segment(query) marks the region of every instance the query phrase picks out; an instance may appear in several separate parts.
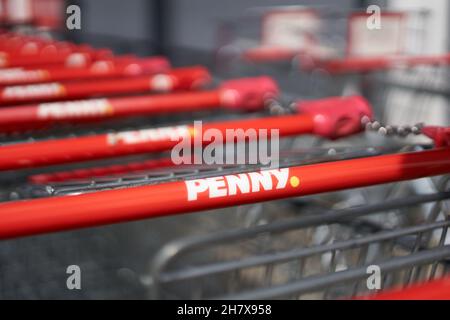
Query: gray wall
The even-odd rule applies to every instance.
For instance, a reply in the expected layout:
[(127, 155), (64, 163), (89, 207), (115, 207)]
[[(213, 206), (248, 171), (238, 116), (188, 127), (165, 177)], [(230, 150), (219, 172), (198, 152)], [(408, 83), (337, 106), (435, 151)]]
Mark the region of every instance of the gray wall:
[[(324, 5), (335, 4), (336, 0), (209, 0), (162, 0), (167, 10), (167, 16), (163, 19), (166, 30), (164, 38), (168, 45), (178, 47), (184, 47), (199, 50), (210, 50), (215, 47), (218, 28), (221, 21), (231, 19), (243, 13), (246, 9), (259, 6), (290, 5)], [(150, 39), (155, 40), (154, 31), (154, 1), (150, 0), (80, 0), (82, 5), (82, 15), (83, 33), (121, 36), (130, 40), (139, 39)], [(339, 0), (339, 7), (343, 9), (349, 8), (358, 0)]]
[(109, 35), (126, 37), (132, 39), (143, 39), (148, 38), (152, 31), (149, 28), (148, 18), (152, 15), (147, 14), (153, 1), (143, 0), (86, 0), (82, 2), (82, 22), (84, 31), (88, 33), (93, 33), (103, 35)]

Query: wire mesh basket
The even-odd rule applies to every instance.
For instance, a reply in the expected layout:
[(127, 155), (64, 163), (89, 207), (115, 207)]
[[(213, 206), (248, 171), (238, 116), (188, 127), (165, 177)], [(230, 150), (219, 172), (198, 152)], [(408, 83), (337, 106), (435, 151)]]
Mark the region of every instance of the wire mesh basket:
[[(383, 201), (358, 205), (338, 202), (332, 209), (326, 209), (295, 200), (281, 207), (283, 211), (294, 211), (298, 217), (286, 218), (244, 228), (225, 230), (204, 235), (181, 238), (166, 244), (153, 259), (150, 269), (151, 296), (155, 298), (174, 299), (329, 299), (348, 298), (376, 293), (390, 288), (407, 287), (412, 283), (431, 280), (449, 273), (450, 252), (448, 232), (448, 178), (442, 178), (434, 187), (434, 191), (422, 194), (387, 196)], [(379, 267), (381, 278), (380, 287), (372, 288), (367, 284), (371, 266)], [(367, 193), (378, 192), (373, 188), (368, 188)]]

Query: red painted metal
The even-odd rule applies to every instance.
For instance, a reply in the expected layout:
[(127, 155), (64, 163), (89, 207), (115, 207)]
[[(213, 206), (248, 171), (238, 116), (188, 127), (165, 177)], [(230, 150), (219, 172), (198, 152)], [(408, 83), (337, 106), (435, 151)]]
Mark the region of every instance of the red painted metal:
[[(179, 126), (173, 127), (141, 130), (97, 135), (75, 138), (58, 139), (46, 141), (9, 145), (0, 147), (0, 170), (7, 170), (73, 162), (151, 152), (160, 152), (169, 150), (177, 144), (181, 138), (194, 138), (194, 126)], [(279, 117), (270, 117), (258, 119), (242, 120), (220, 122), (203, 125), (203, 130), (213, 128), (225, 134), (226, 129), (256, 129), (280, 129), (280, 136), (287, 136), (312, 133), (314, 126), (312, 117), (308, 115), (291, 115)]]

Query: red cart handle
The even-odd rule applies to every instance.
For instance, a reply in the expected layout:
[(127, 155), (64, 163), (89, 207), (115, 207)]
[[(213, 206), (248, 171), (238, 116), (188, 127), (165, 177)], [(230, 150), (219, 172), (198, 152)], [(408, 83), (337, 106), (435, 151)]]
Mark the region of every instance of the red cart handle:
[(7, 86), (0, 90), (0, 105), (19, 103), (61, 100), (65, 100), (81, 98), (85, 98), (96, 95), (113, 95), (153, 91), (160, 92), (167, 92), (177, 90), (187, 90), (196, 89), (206, 84), (210, 81), (210, 74), (206, 68), (198, 66), (175, 69), (157, 75), (130, 77), (129, 79), (89, 80), (73, 83), (55, 82), (42, 84), (19, 86)]
[[(192, 143), (197, 139), (195, 126), (184, 126), (128, 131), (74, 138), (59, 139), (11, 145), (0, 147), (0, 170), (18, 169), (25, 167), (41, 166), (72, 162), (142, 153), (167, 151), (177, 145), (181, 139), (190, 139)], [(212, 129), (219, 130), (225, 137), (227, 129), (241, 129), (245, 130), (252, 129), (258, 131), (262, 129), (268, 130), (277, 129), (280, 137), (321, 132), (322, 121), (317, 121), (317, 117), (310, 109), (310, 113), (281, 116), (275, 116), (256, 119), (251, 119), (217, 122), (203, 125), (203, 130)], [(341, 104), (344, 100), (348, 105), (345, 112), (354, 112), (358, 115), (350, 118), (360, 125), (360, 132), (362, 128), (361, 119), (356, 116), (369, 117), (371, 114), (369, 105), (365, 102), (366, 113), (361, 113), (362, 97), (347, 97), (339, 100)], [(331, 112), (325, 112), (325, 105), (320, 105), (321, 116), (332, 118), (325, 123), (336, 123), (339, 128), (340, 117), (334, 117), (334, 112), (340, 110), (335, 108), (334, 100), (328, 100), (328, 107)], [(357, 126), (350, 126), (353, 130), (347, 130), (347, 134), (356, 133)], [(336, 137), (337, 133), (333, 132), (332, 138)], [(203, 140), (201, 135), (199, 140)]]
[[(58, 43), (52, 41), (40, 39), (33, 38), (19, 37), (11, 37), (8, 39), (3, 39), (3, 36), (0, 40), (0, 53), (7, 55), (32, 55), (39, 54), (43, 48), (45, 48), (50, 45), (54, 45)], [(67, 43), (61, 43), (67, 47), (71, 46)], [(73, 44), (71, 47), (75, 47)]]
[(36, 37), (28, 37), (19, 35), (10, 34), (6, 35), (2, 35), (0, 39), (0, 68), (11, 67), (31, 67), (35, 66), (46, 67), (53, 67), (57, 66), (61, 67), (68, 66), (73, 67), (75, 63), (79, 66), (85, 66), (91, 60), (102, 59), (112, 57), (112, 52), (108, 49), (94, 49), (88, 45), (83, 44), (77, 45), (71, 43), (47, 40), (40, 39)]
[(122, 58), (117, 58), (106, 60), (100, 60), (96, 61), (84, 68), (62, 68), (58, 69), (52, 68), (26, 69), (24, 68), (0, 69), (0, 86), (6, 86), (21, 85), (35, 83), (40, 83), (57, 81), (99, 79), (104, 78), (109, 78), (125, 76), (135, 76), (145, 74), (151, 74), (166, 71), (170, 69), (170, 63), (165, 57), (153, 57), (142, 59), (127, 57)]
[(96, 50), (89, 47), (81, 47), (74, 50), (67, 48), (61, 51), (51, 52), (56, 47), (52, 45), (48, 47), (48, 50), (43, 49), (40, 54), (30, 55), (22, 55), (18, 56), (10, 55), (0, 55), (0, 67), (4, 68), (19, 67), (31, 67), (55, 65), (66, 66), (72, 67), (73, 66), (86, 66), (91, 61), (101, 59), (112, 58), (112, 52), (106, 49)]
[(367, 72), (387, 69), (399, 67), (411, 67), (423, 65), (442, 65), (446, 66), (450, 64), (450, 53), (442, 55), (424, 56), (410, 56), (364, 57), (347, 58), (324, 60), (317, 59), (312, 65), (309, 59), (307, 64), (299, 64), (305, 69), (321, 67), (332, 74), (359, 72)]
[(134, 63), (125, 64), (123, 67), (123, 74), (126, 75), (149, 74), (157, 73), (161, 73), (169, 70), (171, 67), (170, 61), (166, 57), (160, 56), (147, 57), (149, 58), (137, 59)]
[(219, 88), (219, 92), (221, 101), (221, 105), (233, 109), (244, 109), (250, 111), (260, 109), (268, 99), (274, 98), (278, 96), (279, 92), (277, 84), (269, 77), (259, 77), (257, 78), (247, 78), (225, 81)]
[[(24, 45), (29, 43), (46, 44), (69, 44), (65, 41), (59, 41), (51, 39), (47, 39), (37, 36), (25, 35), (17, 33), (8, 32), (4, 32), (0, 34), (0, 51), (9, 52)], [(72, 46), (76, 46), (73, 43)]]
[(230, 108), (236, 110), (254, 111), (264, 107), (265, 101), (278, 95), (278, 89), (276, 84), (270, 77), (259, 77), (255, 78), (247, 78), (225, 81), (217, 90), (158, 95), (133, 96), (131, 97), (95, 99), (48, 103), (0, 108), (0, 132), (15, 132), (40, 128), (57, 123), (69, 122), (74, 123), (86, 121), (132, 116), (164, 114), (209, 109), (220, 107)]
[[(364, 98), (357, 96), (352, 96), (350, 97), (334, 97), (325, 99), (309, 101), (302, 101), (297, 103), (297, 108), (299, 112), (309, 114), (313, 117), (315, 125), (314, 128), (314, 134), (322, 136), (330, 139), (334, 139), (361, 131), (362, 119), (370, 120), (373, 115), (370, 107)], [(333, 108), (328, 107), (332, 104)]]
[(183, 181), (172, 182), (153, 185), (50, 198), (12, 202), (0, 204), (0, 238), (4, 239), (8, 238), (108, 224), (219, 208), (341, 190), (445, 174), (450, 173), (450, 148), (391, 155), (386, 155), (286, 168), (276, 169)]
[(427, 126), (422, 128), (421, 132), (425, 135), (434, 140), (435, 147), (439, 147), (450, 146), (450, 127), (449, 127)]
[(299, 55), (301, 51), (289, 48), (277, 47), (259, 47), (250, 49), (244, 51), (242, 55), (243, 59), (250, 62), (260, 63), (271, 62), (288, 61)]

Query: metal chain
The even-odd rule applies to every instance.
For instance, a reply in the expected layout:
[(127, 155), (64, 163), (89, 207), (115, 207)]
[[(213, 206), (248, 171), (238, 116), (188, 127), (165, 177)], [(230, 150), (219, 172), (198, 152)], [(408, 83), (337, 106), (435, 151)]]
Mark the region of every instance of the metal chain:
[(377, 133), (386, 136), (391, 136), (406, 137), (409, 135), (419, 135), (422, 133), (422, 129), (425, 125), (422, 123), (418, 123), (412, 126), (408, 125), (394, 126), (396, 125), (386, 125), (376, 120), (371, 120), (367, 117), (363, 117), (361, 121), (366, 131), (376, 132)]
[[(410, 135), (418, 135), (422, 134), (422, 128), (426, 125), (423, 123), (418, 123), (414, 125), (386, 125), (376, 120), (372, 120), (366, 116), (361, 119), (361, 123), (365, 131), (375, 132), (384, 136), (394, 137), (395, 136), (404, 138)], [(293, 114), (297, 113), (296, 107), (296, 103), (285, 104), (278, 99), (268, 99), (265, 104), (266, 110), (269, 110), (269, 113), (274, 115)]]
[(273, 98), (271, 99), (267, 99), (265, 102), (265, 109), (269, 111), (270, 114), (275, 115), (280, 115), (294, 113), (294, 110), (291, 110), (288, 105), (286, 108), (286, 104), (282, 102), (282, 101), (278, 99)]

